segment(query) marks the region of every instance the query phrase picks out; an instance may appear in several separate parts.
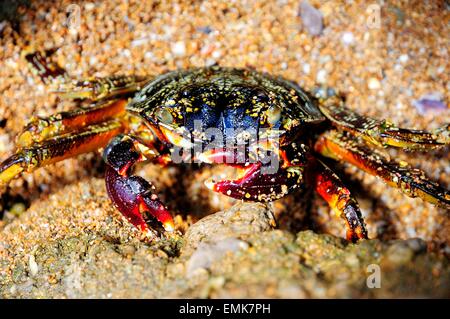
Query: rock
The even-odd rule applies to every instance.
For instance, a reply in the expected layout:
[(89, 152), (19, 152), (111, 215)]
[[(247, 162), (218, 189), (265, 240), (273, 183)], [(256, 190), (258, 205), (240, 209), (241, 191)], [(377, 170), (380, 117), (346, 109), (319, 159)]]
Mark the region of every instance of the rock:
[(232, 253), (242, 249), (244, 250), (248, 248), (248, 244), (246, 242), (239, 240), (235, 238), (226, 238), (226, 239), (213, 243), (200, 243), (199, 245), (188, 261), (187, 264), (187, 275), (192, 276), (198, 268), (203, 268), (208, 269), (212, 263), (216, 261), (221, 259), (225, 254), (230, 252)]
[(341, 40), (345, 45), (349, 45), (353, 43), (354, 41), (354, 36), (352, 32), (344, 32), (342, 35)]
[(206, 34), (210, 34), (213, 30), (210, 26), (205, 26), (201, 27), (197, 27), (196, 30), (202, 33)]
[(411, 262), (415, 255), (417, 255), (426, 252), (427, 247), (425, 242), (423, 240), (416, 238), (408, 240), (395, 242), (393, 243), (387, 251), (386, 257), (388, 261), (396, 265), (405, 264)]
[(316, 81), (321, 84), (325, 84), (327, 79), (327, 73), (325, 69), (321, 69), (317, 72), (316, 77)]
[(33, 276), (37, 275), (39, 268), (35, 260), (35, 258), (32, 254), (31, 256), (30, 254), (28, 263), (29, 267), (30, 275)]
[[(450, 271), (448, 258), (427, 252), (425, 242), (417, 239), (382, 242), (378, 240), (368, 240), (355, 244), (349, 244), (342, 238), (305, 231), (295, 234), (289, 231), (275, 229), (271, 205), (239, 202), (231, 208), (206, 217), (191, 226), (183, 237), (161, 238), (152, 242), (143, 242), (137, 231), (121, 218), (107, 202), (102, 179), (90, 179), (64, 188), (48, 197), (36, 202), (23, 214), (1, 229), (0, 272), (0, 298), (209, 298), (341, 298), (447, 296)], [(369, 264), (379, 267), (381, 275), (381, 288), (369, 289), (366, 284)], [(80, 201), (82, 193), (91, 195)], [(88, 207), (89, 214), (83, 207)]]
[(184, 42), (182, 41), (177, 41), (179, 42), (175, 42), (172, 46), (172, 53), (176, 56), (184, 56), (186, 53), (186, 46)]
[(368, 80), (368, 88), (371, 90), (376, 90), (380, 89), (381, 85), (378, 79), (377, 79), (373, 77)]
[(228, 238), (241, 238), (253, 234), (270, 230), (276, 226), (275, 220), (272, 212), (268, 205), (263, 203), (239, 202), (228, 210), (219, 212), (205, 217), (190, 227), (185, 236), (186, 245), (183, 249), (185, 255), (188, 251), (196, 249), (199, 244), (203, 242), (216, 243)]
[(405, 264), (411, 261), (414, 255), (414, 251), (404, 242), (400, 242), (393, 245), (388, 249), (386, 257), (388, 261), (394, 264), (398, 265)]
[(310, 35), (317, 36), (321, 34), (323, 29), (323, 17), (321, 12), (306, 1), (302, 1), (300, 5), (300, 15), (303, 25), (306, 29)]
[(412, 103), (419, 113), (423, 115), (430, 112), (431, 113), (440, 113), (446, 110), (447, 109), (447, 105), (446, 104), (443, 100), (443, 96), (440, 92), (436, 92), (432, 93), (426, 94), (420, 97), (421, 98), (412, 102)]

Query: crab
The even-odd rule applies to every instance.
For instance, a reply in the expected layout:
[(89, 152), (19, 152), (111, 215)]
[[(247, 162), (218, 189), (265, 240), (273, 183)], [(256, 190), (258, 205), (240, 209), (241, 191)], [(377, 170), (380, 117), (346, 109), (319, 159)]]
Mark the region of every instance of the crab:
[[(343, 96), (318, 90), (315, 94), (306, 92), (294, 82), (250, 69), (211, 66), (184, 70), (176, 70), (155, 77), (121, 76), (60, 81), (56, 90), (61, 96), (86, 101), (82, 108), (56, 114), (46, 118), (33, 118), (17, 139), (17, 152), (0, 164), (0, 184), (6, 185), (14, 178), (22, 174), (73, 156), (103, 148), (107, 193), (118, 210), (136, 227), (146, 234), (154, 230), (150, 223), (155, 221), (168, 232), (174, 231), (174, 224), (171, 214), (158, 197), (154, 186), (143, 178), (133, 174), (134, 164), (144, 161), (156, 162), (164, 165), (192, 162), (232, 165), (242, 171), (238, 179), (209, 180), (204, 184), (212, 190), (234, 198), (249, 201), (273, 201), (305, 187), (312, 187), (346, 223), (346, 239), (353, 242), (368, 238), (368, 232), (356, 199), (326, 161), (347, 162), (381, 179), (410, 197), (417, 197), (450, 210), (450, 192), (427, 178), (421, 170), (412, 168), (407, 163), (390, 159), (381, 149), (388, 147), (425, 151), (450, 144), (450, 124), (430, 132), (419, 130), (400, 128), (385, 120), (378, 120), (363, 116), (346, 107)], [(46, 55), (36, 52), (25, 56), (44, 82), (59, 78), (68, 78), (64, 70), (50, 61)]]

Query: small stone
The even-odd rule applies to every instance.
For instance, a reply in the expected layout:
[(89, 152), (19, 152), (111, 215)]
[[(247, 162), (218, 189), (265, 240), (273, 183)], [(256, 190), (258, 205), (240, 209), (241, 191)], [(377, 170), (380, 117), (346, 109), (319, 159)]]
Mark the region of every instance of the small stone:
[(441, 93), (437, 92), (432, 92), (434, 93), (429, 93), (424, 95), (419, 99), (412, 102), (412, 103), (419, 113), (423, 115), (430, 112), (433, 113), (439, 113), (447, 109), (447, 105), (443, 101), (443, 96)]
[(205, 65), (206, 67), (213, 66), (217, 64), (217, 61), (216, 60), (212, 58), (208, 58), (205, 63)]
[(416, 254), (423, 253), (427, 251), (427, 245), (425, 241), (419, 238), (411, 238), (413, 239), (408, 239), (407, 242), (408, 247), (412, 249)]
[(9, 211), (15, 216), (19, 216), (24, 212), (26, 211), (26, 205), (24, 203), (18, 202), (13, 204)]
[(408, 61), (409, 57), (407, 54), (404, 54), (399, 57), (399, 61), (402, 63), (406, 63)]
[(214, 289), (218, 289), (222, 288), (226, 281), (224, 277), (222, 276), (218, 276), (220, 277), (214, 277), (209, 280), (209, 284), (210, 288)]
[(321, 12), (306, 1), (303, 1), (300, 6), (300, 15), (303, 25), (306, 29), (310, 35), (317, 36), (321, 34), (323, 29), (323, 17)]
[(414, 256), (414, 251), (409, 246), (406, 242), (397, 242), (392, 245), (387, 251), (386, 256), (387, 260), (394, 264), (394, 265), (398, 265), (405, 264), (411, 261)]
[(307, 295), (303, 288), (298, 285), (294, 283), (282, 283), (279, 288), (278, 291), (279, 296), (284, 299), (300, 299), (307, 298)]
[(318, 71), (316, 77), (316, 81), (321, 84), (322, 84), (326, 83), (327, 79), (327, 74), (326, 70), (322, 69)]
[(173, 44), (171, 48), (172, 52), (175, 56), (184, 56), (186, 53), (186, 47), (184, 42), (182, 41), (178, 41)]
[(29, 258), (28, 263), (29, 269), (31, 276), (34, 276), (38, 274), (39, 268), (35, 260), (35, 259), (34, 255), (30, 255)]
[(5, 21), (0, 22), (0, 32), (4, 29), (7, 24), (7, 23), (6, 19)]
[(253, 234), (270, 230), (274, 228), (275, 222), (272, 210), (267, 205), (262, 203), (243, 202), (239, 202), (229, 209), (206, 216), (190, 227), (185, 235), (186, 244), (183, 248), (184, 254), (190, 254), (191, 251), (196, 250), (199, 245), (204, 242), (208, 243), (219, 242), (227, 238), (239, 238)]
[(235, 238), (229, 238), (222, 240), (215, 243), (200, 243), (197, 249), (190, 258), (187, 263), (186, 269), (188, 275), (193, 275), (199, 268), (208, 269), (214, 261), (221, 259), (227, 252), (235, 252), (241, 249), (248, 249), (248, 244), (242, 241)]
[(137, 47), (145, 44), (149, 42), (149, 38), (139, 38), (141, 39), (136, 39), (132, 41), (131, 42), (131, 47)]
[(352, 32), (344, 32), (341, 39), (344, 44), (349, 45), (353, 43), (354, 41), (354, 36)]
[(144, 57), (146, 59), (153, 59), (154, 57), (154, 56), (153, 52), (149, 51), (146, 51), (148, 52), (145, 52)]
[(198, 26), (197, 31), (205, 34), (209, 34), (213, 31), (211, 27), (207, 26), (203, 27), (199, 27)]
[(212, 55), (212, 58), (217, 59), (219, 59), (220, 58), (222, 54), (221, 51), (217, 50), (214, 50), (211, 55)]
[(123, 245), (121, 248), (121, 252), (124, 256), (128, 258), (132, 257), (135, 253), (136, 252), (136, 248), (134, 246), (130, 245)]
[(128, 58), (132, 57), (131, 56), (131, 54), (130, 50), (126, 49), (125, 49), (121, 51), (120, 54), (125, 57)]
[(368, 88), (372, 90), (375, 90), (380, 89), (381, 85), (378, 79), (377, 79), (373, 77), (368, 80)]
[(304, 73), (307, 74), (309, 74), (311, 70), (310, 64), (306, 63), (304, 63), (302, 68)]
[(84, 7), (87, 11), (90, 11), (94, 9), (95, 8), (95, 4), (90, 2), (89, 2), (85, 4)]
[(359, 267), (360, 263), (359, 264), (359, 260), (355, 254), (349, 254), (346, 258), (345, 260), (346, 264), (350, 266), (351, 267)]

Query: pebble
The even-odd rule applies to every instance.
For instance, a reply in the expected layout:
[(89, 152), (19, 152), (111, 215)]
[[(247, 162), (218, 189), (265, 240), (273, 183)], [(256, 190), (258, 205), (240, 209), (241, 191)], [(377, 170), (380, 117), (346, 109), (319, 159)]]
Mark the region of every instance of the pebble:
[(15, 216), (19, 216), (24, 212), (25, 212), (27, 207), (26, 207), (25, 203), (19, 202), (16, 203), (15, 202), (9, 210), (11, 214), (12, 213)]
[(307, 294), (303, 288), (297, 284), (293, 283), (286, 284), (284, 283), (282, 284), (281, 284), (278, 290), (278, 294), (279, 294), (281, 298), (286, 299), (290, 299), (288, 298), (295, 299), (293, 298), (298, 299), (308, 298)]
[(321, 12), (306, 1), (303, 1), (300, 6), (300, 15), (302, 22), (303, 26), (305, 27), (309, 34), (313, 36), (317, 36), (321, 34), (323, 29), (323, 17)]
[(203, 27), (198, 27), (197, 30), (198, 31), (205, 34), (209, 34), (213, 31), (211, 27), (207, 26)]
[(198, 247), (187, 262), (187, 268), (186, 266), (187, 275), (190, 276), (194, 274), (197, 270), (202, 268), (206, 269), (210, 267), (214, 261), (218, 260), (225, 256), (226, 253), (231, 252), (235, 252), (241, 249), (245, 250), (248, 248), (248, 244), (246, 242), (239, 240), (235, 238), (229, 238), (213, 243), (200, 243)]
[(354, 36), (352, 32), (344, 32), (341, 39), (344, 44), (349, 45), (353, 43), (354, 41)]
[(351, 252), (346, 258), (345, 260), (346, 264), (350, 266), (351, 267), (359, 267), (360, 263), (359, 264), (359, 260), (355, 254), (351, 254)]
[(427, 243), (423, 240), (420, 238), (411, 238), (413, 239), (408, 239), (406, 242), (409, 248), (411, 248), (416, 254), (423, 253), (427, 251)]
[(4, 153), (8, 152), (11, 148), (11, 141), (9, 135), (5, 134), (0, 134), (0, 152)]
[(7, 22), (6, 21), (2, 21), (1, 23), (0, 21), (0, 32), (4, 29), (7, 24)]
[(416, 100), (415, 99), (412, 103), (419, 113), (423, 115), (430, 112), (437, 113), (439, 113), (447, 109), (447, 105), (443, 101), (443, 95), (438, 92), (433, 92), (435, 93), (430, 93), (423, 95), (420, 99)]
[(327, 81), (327, 74), (326, 70), (322, 69), (318, 71), (316, 77), (316, 81), (321, 84), (325, 84)]
[(95, 8), (95, 4), (90, 2), (89, 2), (84, 5), (84, 6), (87, 11), (90, 11), (94, 9)]
[(270, 230), (274, 228), (276, 224), (274, 218), (273, 213), (267, 205), (261, 203), (239, 202), (228, 210), (209, 215), (203, 218), (189, 228), (185, 235), (186, 244), (183, 248), (184, 254), (190, 254), (190, 251), (196, 250), (199, 245), (204, 242), (219, 242), (227, 238), (241, 238), (247, 235)]
[(378, 79), (377, 79), (373, 77), (371, 78), (369, 78), (368, 83), (368, 88), (372, 90), (375, 90), (380, 89), (381, 85)]
[(186, 47), (184, 42), (182, 41), (178, 41), (173, 44), (171, 48), (172, 49), (172, 53), (176, 56), (184, 56), (186, 53)]
[(34, 255), (30, 255), (29, 258), (28, 263), (29, 269), (31, 276), (34, 276), (38, 274), (39, 268), (35, 260), (35, 259)]
[(407, 54), (404, 54), (399, 57), (399, 61), (402, 63), (406, 63), (408, 61), (409, 57)]
[(405, 264), (409, 262), (413, 259), (415, 252), (406, 242), (397, 242), (392, 245), (388, 250), (386, 254), (386, 257), (388, 261), (395, 265)]
[(309, 74), (311, 70), (310, 64), (306, 63), (304, 63), (302, 67), (303, 71), (305, 74)]

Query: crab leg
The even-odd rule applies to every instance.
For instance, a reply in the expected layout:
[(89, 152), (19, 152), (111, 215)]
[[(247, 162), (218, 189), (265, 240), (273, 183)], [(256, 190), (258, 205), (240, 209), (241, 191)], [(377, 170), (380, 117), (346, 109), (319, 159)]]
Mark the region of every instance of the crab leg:
[(32, 71), (38, 75), (45, 84), (57, 78), (63, 77), (61, 78), (67, 77), (66, 71), (56, 63), (50, 60), (50, 56), (55, 53), (57, 49), (51, 49), (43, 51), (34, 51), (30, 48), (24, 49), (23, 55), (29, 64)]
[(78, 80), (66, 81), (60, 84), (53, 92), (59, 94), (62, 98), (77, 99), (89, 99), (93, 101), (108, 99), (113, 97), (126, 95), (138, 91), (146, 82), (148, 78), (135, 76), (126, 76), (118, 75), (114, 76), (101, 78), (91, 78), (84, 80)]
[(339, 127), (343, 129), (359, 135), (368, 142), (384, 147), (389, 146), (411, 149), (430, 149), (450, 144), (450, 124), (447, 124), (442, 127), (431, 132), (420, 130), (413, 130), (396, 127), (394, 124), (384, 120), (382, 121), (362, 116), (351, 110), (343, 106), (342, 103), (325, 100), (319, 107), (323, 114), (330, 120)]
[(145, 144), (136, 137), (125, 135), (119, 135), (113, 139), (105, 150), (103, 156), (107, 166), (105, 177), (106, 185), (109, 196), (121, 213), (136, 227), (145, 233), (149, 233), (149, 228), (144, 217), (147, 212), (149, 214), (161, 223), (166, 231), (171, 231), (175, 228), (171, 215), (164, 206), (153, 191), (155, 189), (153, 185), (141, 177), (135, 175), (131, 175), (132, 167), (137, 162), (147, 159), (155, 159), (159, 154), (151, 145)]
[(336, 131), (331, 131), (323, 134), (316, 143), (315, 150), (319, 153), (323, 155), (334, 159), (348, 162), (365, 171), (384, 180), (388, 185), (398, 188), (405, 194), (410, 197), (419, 197), (426, 201), (445, 208), (450, 209), (450, 192), (431, 181), (426, 178), (424, 173), (420, 170), (410, 168), (407, 163), (403, 162), (398, 163), (389, 159), (385, 154), (371, 150), (363, 144), (351, 139)]
[(41, 142), (52, 137), (73, 131), (79, 130), (88, 125), (97, 124), (106, 120), (123, 115), (125, 112), (126, 100), (120, 99), (97, 104), (94, 106), (87, 108), (80, 108), (67, 112), (61, 112), (46, 118), (33, 118), (30, 122), (24, 129), (22, 133), (18, 136), (17, 143), (19, 147), (29, 147), (36, 143)]
[(23, 148), (0, 164), (0, 185), (4, 185), (23, 172), (30, 172), (40, 167), (50, 164), (84, 153), (92, 151), (104, 146), (112, 137), (120, 133), (123, 129), (122, 124), (117, 120), (112, 120), (96, 125), (86, 126), (82, 131), (66, 134), (52, 138), (28, 148)]
[(70, 80), (68, 75), (65, 70), (55, 62), (51, 61), (50, 56), (55, 53), (56, 49), (52, 49), (44, 51), (34, 51), (27, 49), (24, 53), (25, 60), (27, 60), (32, 71), (38, 75), (45, 84), (55, 81), (56, 88), (52, 91), (65, 98), (76, 99), (88, 99), (95, 101), (109, 99), (113, 97), (128, 95), (137, 91), (148, 81), (148, 77), (119, 75), (101, 78), (97, 77), (93, 77), (85, 80)]
[(336, 174), (332, 172), (329, 168), (319, 161), (313, 164), (312, 175), (312, 181), (318, 194), (326, 201), (339, 217), (343, 218), (346, 222), (347, 230), (346, 238), (350, 241), (355, 242), (360, 239), (367, 239), (367, 231), (357, 202)]

